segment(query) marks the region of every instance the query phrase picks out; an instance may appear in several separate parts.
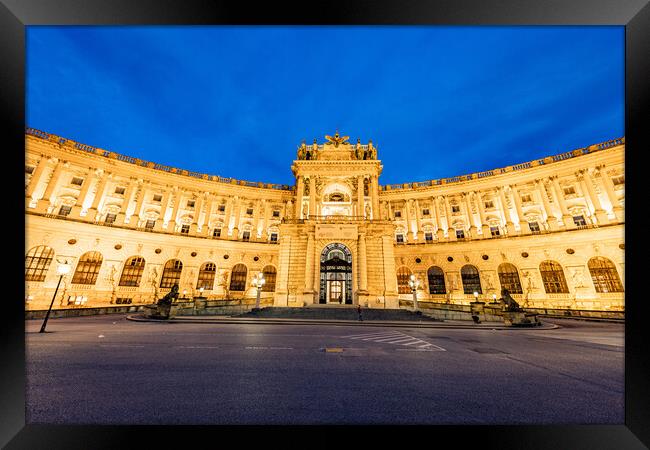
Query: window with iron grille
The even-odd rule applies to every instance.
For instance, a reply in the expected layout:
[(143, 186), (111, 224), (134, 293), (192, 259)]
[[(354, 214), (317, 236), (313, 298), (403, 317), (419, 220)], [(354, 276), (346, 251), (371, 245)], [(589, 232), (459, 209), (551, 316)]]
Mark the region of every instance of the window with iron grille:
[(568, 287), (566, 281), (561, 265), (553, 261), (543, 261), (540, 265), (540, 271), (546, 294), (547, 293), (569, 293)]
[(494, 206), (494, 202), (492, 201), (485, 201), (484, 204), (485, 208), (488, 209), (493, 208)]
[(397, 218), (401, 218), (401, 211), (395, 211), (394, 213), (394, 217)]
[(430, 214), (429, 209), (426, 208), (422, 210), (423, 217), (424, 216), (429, 216)]
[(247, 267), (243, 264), (238, 264), (233, 267), (231, 275), (230, 287), (230, 291), (245, 291), (246, 287)]
[(580, 215), (576, 216), (573, 216), (573, 220), (576, 226), (581, 227), (587, 226), (586, 220), (585, 220), (584, 216)]
[(218, 207), (218, 211), (220, 212), (224, 212), (225, 210), (225, 206), (224, 204), (220, 204)]
[(107, 214), (105, 218), (105, 223), (107, 223), (111, 224), (115, 222), (116, 218), (116, 214), (108, 213)]
[(563, 190), (564, 194), (567, 195), (571, 195), (576, 193), (575, 189), (572, 185), (571, 187), (565, 187)]
[(540, 232), (540, 228), (538, 222), (534, 221), (535, 222), (530, 222), (528, 223), (530, 231), (533, 233), (538, 233)]
[(71, 210), (71, 207), (66, 205), (61, 205), (60, 209), (58, 214), (62, 216), (66, 216), (70, 214)]
[(179, 284), (180, 279), (183, 266), (183, 263), (179, 260), (173, 259), (175, 260), (169, 260), (165, 265), (163, 271), (160, 284), (160, 288), (171, 288), (175, 284)]
[(75, 177), (73, 177), (70, 184), (80, 186), (83, 184), (83, 178)]
[(404, 243), (404, 236), (401, 234), (397, 234), (396, 237), (396, 242), (399, 243)]
[(216, 264), (209, 262), (203, 264), (200, 269), (197, 282), (196, 289), (204, 288), (204, 290), (212, 290), (216, 273)]
[(245, 241), (249, 241), (250, 239), (250, 231), (243, 231), (242, 236), (242, 240)]
[(183, 234), (189, 234), (190, 226), (191, 225), (183, 224), (180, 231)]
[(621, 282), (614, 264), (610, 260), (603, 257), (593, 257), (588, 262), (588, 267), (597, 293), (624, 292)]
[(98, 252), (87, 252), (81, 256), (78, 263), (72, 280), (72, 284), (82, 284), (95, 285), (103, 259), (102, 255)]
[(456, 205), (452, 205), (451, 207), (451, 211), (454, 213), (458, 212), (460, 211), (460, 207)]
[(25, 260), (25, 281), (35, 281), (40, 282), (44, 281), (48, 270), (54, 255), (54, 252), (52, 248), (45, 246), (38, 246), (31, 249), (27, 254)]
[(271, 233), (270, 237), (270, 241), (273, 242), (277, 242), (278, 240), (278, 234), (276, 233)]
[(140, 283), (145, 264), (145, 259), (140, 256), (131, 256), (125, 263), (121, 277), (120, 276), (119, 286), (127, 286), (138, 287)]
[(461, 268), (461, 276), (464, 290), (464, 294), (473, 294), (475, 291), (482, 295), (479, 273), (475, 266), (470, 265), (466, 265)]
[(428, 242), (432, 242), (433, 240), (433, 233), (429, 232), (426, 232), (424, 236), (425, 236), (425, 241)]
[(276, 276), (277, 272), (274, 266), (264, 266), (263, 273), (264, 277), (266, 281), (262, 288), (262, 292), (275, 292)]
[(220, 237), (221, 235), (221, 228), (215, 228), (213, 231), (213, 237)]
[(464, 230), (456, 230), (456, 235), (457, 239), (464, 239), (465, 237)]
[(397, 270), (398, 293), (401, 294), (407, 294), (412, 292), (409, 283), (411, 271), (408, 267), (402, 266)]
[(529, 194), (522, 194), (521, 197), (521, 202), (526, 203), (531, 201), (531, 195)]
[(147, 220), (145, 226), (146, 229), (153, 229), (155, 225), (155, 220)]
[(446, 294), (446, 289), (445, 282), (444, 273), (440, 267), (433, 266), (428, 269), (427, 274), (429, 289), (429, 294)]
[(497, 227), (491, 226), (490, 228), (491, 236), (499, 236), (500, 234), (500, 232), (499, 227)]
[(272, 214), (273, 217), (280, 217), (280, 211), (278, 210), (274, 210)]
[(521, 294), (523, 293), (521, 284), (517, 269), (513, 264), (508, 263), (504, 263), (498, 266), (498, 274), (500, 283), (502, 288), (508, 290), (512, 294)]
[(252, 215), (253, 213), (253, 208), (247, 208), (246, 210), (246, 214), (248, 215)]
[(188, 200), (187, 203), (187, 208), (191, 209), (195, 207), (195, 201), (193, 200)]

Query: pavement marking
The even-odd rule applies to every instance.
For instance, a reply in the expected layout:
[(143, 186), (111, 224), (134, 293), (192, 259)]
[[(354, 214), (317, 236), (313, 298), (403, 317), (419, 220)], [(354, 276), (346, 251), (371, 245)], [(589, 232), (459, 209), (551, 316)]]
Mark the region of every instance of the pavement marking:
[[(380, 343), (384, 343), (396, 345), (407, 346), (417, 345), (417, 347), (412, 350), (442, 351), (446, 351), (446, 349), (418, 338), (413, 337), (398, 331), (392, 331), (388, 332), (378, 332), (340, 336), (344, 338), (356, 340), (371, 341)], [(432, 348), (436, 350), (427, 350)]]
[(172, 348), (184, 348), (195, 349), (214, 348), (220, 348), (217, 346), (175, 346)]
[(144, 345), (128, 344), (99, 344), (100, 347), (131, 347), (140, 348), (145, 347)]
[(293, 350), (293, 348), (289, 347), (276, 347), (256, 346), (248, 346), (244, 348), (246, 349), (253, 350)]
[(326, 348), (323, 350), (327, 353), (339, 353), (343, 352), (343, 349), (341, 348)]

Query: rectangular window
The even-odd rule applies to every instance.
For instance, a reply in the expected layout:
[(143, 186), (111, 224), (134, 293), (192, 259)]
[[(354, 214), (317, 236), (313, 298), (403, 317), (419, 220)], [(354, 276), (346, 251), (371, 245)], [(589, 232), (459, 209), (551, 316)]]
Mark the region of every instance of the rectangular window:
[(253, 213), (253, 208), (247, 208), (246, 210), (246, 214), (248, 215), (252, 215)]
[(190, 226), (186, 224), (182, 224), (180, 232), (183, 234), (189, 234), (189, 232)]
[(32, 174), (34, 172), (35, 168), (34, 166), (26, 166), (25, 169), (25, 173), (28, 174)]
[(422, 215), (425, 216), (429, 216), (430, 212), (429, 213), (429, 209), (426, 209), (426, 208), (422, 210)]
[(432, 242), (433, 240), (433, 233), (428, 232), (426, 233), (425, 234), (425, 241), (428, 242)]
[(187, 208), (194, 208), (195, 206), (195, 201), (193, 200), (188, 200), (187, 203)]
[(625, 183), (625, 179), (624, 175), (620, 175), (612, 178), (612, 182), (615, 186), (622, 185)]
[(162, 200), (162, 195), (158, 194), (154, 194), (153, 197), (153, 201), (156, 202), (161, 202)]
[(115, 222), (116, 218), (116, 214), (107, 213), (105, 220), (105, 223), (107, 223), (111, 224)]
[(404, 243), (404, 236), (402, 234), (398, 234), (397, 236), (396, 234), (396, 242), (399, 243)]
[(132, 299), (130, 298), (116, 298), (115, 304), (130, 304), (132, 303)]
[(397, 218), (401, 218), (401, 211), (395, 211), (394, 213), (394, 217)]
[(278, 210), (274, 210), (272, 214), (273, 217), (280, 217), (280, 211)]
[(248, 231), (244, 231), (242, 234), (242, 240), (245, 241), (249, 241), (250, 239), (250, 232)]
[(586, 220), (585, 220), (584, 216), (580, 215), (576, 216), (573, 216), (573, 220), (576, 226), (580, 227), (584, 227), (587, 226)]
[(213, 237), (220, 237), (221, 235), (221, 229), (219, 228), (215, 228), (213, 231)]
[(83, 178), (77, 177), (73, 177), (70, 184), (80, 186), (83, 184)]
[(500, 232), (499, 227), (490, 227), (491, 236), (499, 236), (500, 234)]
[(118, 187), (120, 186), (116, 187), (115, 192), (117, 194), (124, 195), (125, 191), (125, 188), (123, 187)]
[(225, 206), (226, 205), (222, 204), (218, 206), (218, 211), (220, 212), (224, 212), (225, 210)]
[(490, 200), (491, 201), (485, 201), (484, 204), (485, 208), (488, 209), (493, 208), (494, 206), (494, 202)]
[(570, 195), (575, 194), (575, 189), (572, 185), (571, 187), (565, 187), (563, 190), (564, 194), (566, 195)]
[(66, 205), (61, 205), (59, 212), (59, 215), (63, 216), (67, 216), (71, 211), (71, 207)]
[(452, 212), (455, 213), (459, 212), (460, 211), (460, 207), (456, 205), (452, 205), (451, 208)]
[(276, 233), (271, 233), (270, 240), (272, 242), (278, 242), (278, 234)]
[(146, 229), (153, 229), (155, 225), (155, 220), (147, 220), (145, 226)]
[(464, 231), (465, 230), (456, 230), (456, 235), (457, 239), (463, 239), (465, 238)]
[(531, 232), (534, 233), (538, 233), (540, 232), (540, 228), (538, 222), (529, 222), (529, 227)]
[(521, 196), (521, 200), (523, 203), (530, 202), (531, 202), (531, 195), (529, 194), (522, 194)]

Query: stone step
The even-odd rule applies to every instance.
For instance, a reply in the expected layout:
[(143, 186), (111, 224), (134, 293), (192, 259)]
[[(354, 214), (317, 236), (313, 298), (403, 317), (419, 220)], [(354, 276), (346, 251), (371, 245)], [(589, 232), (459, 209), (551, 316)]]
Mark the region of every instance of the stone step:
[[(284, 318), (305, 319), (340, 320), (358, 320), (358, 315), (356, 307), (352, 306), (348, 307), (267, 307), (256, 311), (252, 311), (236, 316), (237, 317)], [(367, 320), (390, 321), (437, 321), (434, 318), (407, 310), (401, 309), (362, 309), (362, 319)]]

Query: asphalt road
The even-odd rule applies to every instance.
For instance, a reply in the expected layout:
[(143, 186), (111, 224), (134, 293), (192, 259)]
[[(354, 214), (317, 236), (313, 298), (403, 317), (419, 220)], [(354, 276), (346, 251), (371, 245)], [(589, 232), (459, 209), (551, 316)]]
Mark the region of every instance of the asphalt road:
[(26, 420), (28, 424), (624, 424), (624, 326), (619, 324), (549, 319), (563, 328), (551, 330), (485, 330), (293, 325), (146, 323), (127, 321), (125, 315), (49, 319), (47, 333), (39, 334), (40, 320), (26, 321)]

